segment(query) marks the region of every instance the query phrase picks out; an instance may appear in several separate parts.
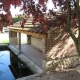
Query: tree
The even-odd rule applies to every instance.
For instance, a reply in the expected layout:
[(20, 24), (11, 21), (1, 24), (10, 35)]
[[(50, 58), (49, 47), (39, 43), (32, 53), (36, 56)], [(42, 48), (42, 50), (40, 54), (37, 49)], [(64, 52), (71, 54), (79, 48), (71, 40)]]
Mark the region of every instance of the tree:
[[(58, 0), (58, 6), (60, 6), (60, 7), (63, 12), (58, 18), (57, 16), (57, 22), (59, 20), (59, 24), (60, 23), (59, 26), (62, 25), (60, 26), (65, 27), (73, 40), (75, 44), (77, 51), (80, 57), (80, 5), (79, 7), (80, 0)], [(73, 28), (78, 28), (78, 36), (77, 38), (73, 32)], [(54, 3), (54, 0), (53, 1)], [(59, 18), (60, 18), (61, 19), (59, 19)], [(60, 20), (61, 20), (62, 21), (60, 21)]]
[[(2, 14), (0, 15), (1, 17), (0, 21), (1, 21), (0, 23), (5, 22), (9, 23), (8, 24), (8, 25), (12, 24), (12, 17), (9, 10), (10, 10), (10, 5), (14, 5), (16, 9), (16, 5), (17, 6), (23, 5), (22, 6), (21, 10), (25, 10), (24, 11), (26, 15), (22, 22), (21, 23), (21, 27), (24, 27), (24, 23), (26, 22), (29, 17), (29, 15), (32, 15), (33, 19), (33, 24), (37, 23), (35, 22), (40, 22), (40, 23), (43, 28), (42, 28), (45, 33), (47, 30), (47, 28), (56, 26), (59, 27), (66, 29), (68, 33), (69, 33), (73, 40), (75, 44), (78, 54), (80, 55), (80, 5), (79, 7), (80, 0), (52, 0), (53, 4), (56, 9), (58, 6), (61, 12), (62, 13), (58, 14), (54, 11), (54, 7), (52, 10), (49, 10), (49, 15), (47, 12), (48, 17), (50, 15), (55, 16), (55, 20), (51, 20), (53, 19), (51, 17), (47, 18), (45, 18), (46, 11), (47, 9), (46, 5), (48, 1), (49, 0), (6, 0), (8, 1), (4, 0), (0, 0), (0, 2), (3, 4), (0, 4), (0, 8), (4, 8), (2, 9), (8, 14), (4, 15)], [(78, 28), (78, 36), (77, 38), (73, 32), (73, 30), (74, 28)], [(2, 30), (2, 28), (4, 24), (4, 23), (0, 25), (0, 30)], [(37, 5), (36, 3), (37, 1)]]

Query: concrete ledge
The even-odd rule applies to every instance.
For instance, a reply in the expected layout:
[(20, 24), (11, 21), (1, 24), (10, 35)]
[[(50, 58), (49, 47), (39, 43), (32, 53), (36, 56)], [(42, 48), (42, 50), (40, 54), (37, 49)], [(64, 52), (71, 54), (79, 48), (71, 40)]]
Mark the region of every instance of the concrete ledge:
[(18, 58), (22, 61), (26, 63), (27, 65), (33, 72), (39, 74), (37, 73), (42, 73), (44, 71), (34, 63), (24, 55), (23, 54), (19, 54), (21, 55), (18, 55)]
[(15, 54), (16, 55), (20, 54), (19, 53), (19, 50), (14, 47), (15, 46), (9, 45), (8, 48), (9, 46), (9, 50), (10, 48), (12, 52), (13, 51)]
[[(19, 59), (25, 63), (26, 63), (27, 66), (34, 72), (34, 76), (38, 75), (39, 74), (43, 73), (43, 70), (33, 62), (26, 56), (25, 55), (21, 53), (22, 54), (19, 54), (19, 50), (17, 50), (14, 46), (10, 45), (8, 47), (13, 51), (15, 55), (17, 55)], [(27, 77), (28, 77), (27, 75), (26, 77), (23, 77), (15, 80), (25, 80), (26, 78)], [(32, 76), (31, 74), (30, 76)]]

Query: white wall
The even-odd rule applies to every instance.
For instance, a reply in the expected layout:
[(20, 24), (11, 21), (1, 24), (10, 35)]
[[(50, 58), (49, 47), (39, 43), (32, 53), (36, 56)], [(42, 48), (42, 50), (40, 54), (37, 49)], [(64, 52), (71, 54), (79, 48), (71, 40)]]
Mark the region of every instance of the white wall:
[(33, 37), (31, 37), (31, 45), (40, 50), (41, 52), (42, 50), (42, 39), (37, 38)]

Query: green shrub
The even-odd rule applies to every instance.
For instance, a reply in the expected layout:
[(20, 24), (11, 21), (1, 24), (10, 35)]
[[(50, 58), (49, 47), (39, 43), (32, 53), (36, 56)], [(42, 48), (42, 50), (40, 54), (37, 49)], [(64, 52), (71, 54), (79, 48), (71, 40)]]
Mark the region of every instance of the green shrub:
[(24, 18), (24, 16), (20, 16), (20, 17), (17, 16), (13, 18), (12, 19), (14, 23), (20, 21)]

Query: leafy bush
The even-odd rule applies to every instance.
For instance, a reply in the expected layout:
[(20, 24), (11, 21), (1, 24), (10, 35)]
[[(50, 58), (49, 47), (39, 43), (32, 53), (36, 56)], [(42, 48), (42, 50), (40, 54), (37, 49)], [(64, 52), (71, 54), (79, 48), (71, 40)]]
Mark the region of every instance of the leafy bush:
[(14, 23), (20, 21), (24, 18), (23, 14), (22, 16), (17, 16), (13, 18), (12, 19)]

